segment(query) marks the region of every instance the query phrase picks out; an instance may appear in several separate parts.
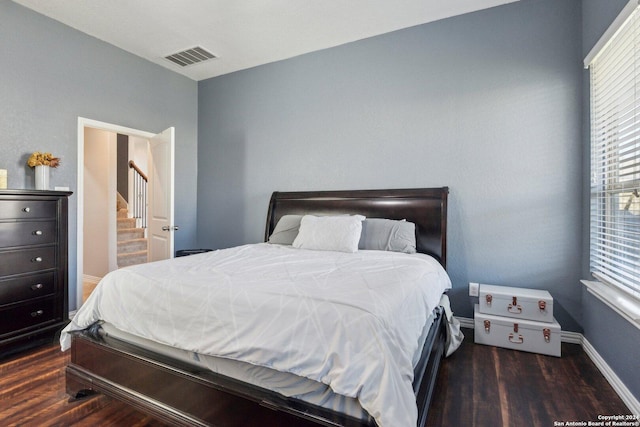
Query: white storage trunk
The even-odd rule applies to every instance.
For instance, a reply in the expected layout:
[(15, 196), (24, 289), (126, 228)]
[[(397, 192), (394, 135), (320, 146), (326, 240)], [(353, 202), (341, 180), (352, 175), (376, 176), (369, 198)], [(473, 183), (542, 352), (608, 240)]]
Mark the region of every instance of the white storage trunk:
[(499, 286), (480, 284), (480, 292), (479, 311), (482, 313), (545, 322), (553, 322), (553, 299), (548, 291), (523, 288)]
[(561, 357), (561, 328), (555, 319), (551, 322), (539, 322), (528, 320), (522, 320), (481, 313), (476, 303), (474, 317), (474, 329), (475, 343), (495, 346), (512, 349)]

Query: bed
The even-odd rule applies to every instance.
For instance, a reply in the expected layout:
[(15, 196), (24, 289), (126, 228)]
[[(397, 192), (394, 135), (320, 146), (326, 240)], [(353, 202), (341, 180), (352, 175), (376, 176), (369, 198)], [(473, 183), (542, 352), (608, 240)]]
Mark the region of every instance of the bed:
[[(66, 392), (77, 399), (98, 392), (124, 401), (164, 421), (175, 425), (374, 426), (425, 424), (440, 362), (445, 353), (453, 351), (446, 273), (447, 187), (442, 188), (304, 192), (274, 192), (269, 203), (265, 231), (265, 242), (121, 269), (106, 276), (61, 335), (62, 349), (71, 349), (71, 359), (66, 369)], [(395, 222), (394, 230), (408, 222), (415, 226), (415, 255), (394, 250), (316, 250), (304, 245), (316, 242), (308, 235), (318, 221), (323, 227), (360, 224), (362, 234), (377, 218)], [(282, 223), (293, 218), (297, 220), (294, 243), (277, 241)], [(423, 281), (432, 276), (439, 286), (412, 285)], [(221, 316), (222, 306), (230, 309)]]

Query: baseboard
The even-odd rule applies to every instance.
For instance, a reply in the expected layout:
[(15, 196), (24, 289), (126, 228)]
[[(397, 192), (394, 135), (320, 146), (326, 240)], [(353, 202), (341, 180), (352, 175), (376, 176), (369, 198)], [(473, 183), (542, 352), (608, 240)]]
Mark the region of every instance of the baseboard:
[(474, 319), (470, 318), (469, 318), (454, 316), (460, 323), (461, 327), (466, 328), (474, 329)]
[(640, 402), (631, 392), (594, 348), (587, 339), (583, 337), (582, 342), (582, 346), (585, 352), (607, 380), (630, 410), (632, 415), (640, 415)]
[[(568, 331), (561, 331), (561, 341), (569, 343), (578, 344), (582, 346), (584, 351), (594, 364), (607, 380), (614, 390), (634, 415), (640, 415), (640, 402), (620, 379), (606, 362), (584, 336), (580, 333)], [(461, 327), (466, 328), (474, 329), (474, 320), (469, 318), (460, 317), (454, 316), (459, 320)]]
[(561, 331), (561, 342), (565, 342), (569, 343), (582, 345), (583, 343), (584, 338), (582, 334), (580, 333), (568, 331)]

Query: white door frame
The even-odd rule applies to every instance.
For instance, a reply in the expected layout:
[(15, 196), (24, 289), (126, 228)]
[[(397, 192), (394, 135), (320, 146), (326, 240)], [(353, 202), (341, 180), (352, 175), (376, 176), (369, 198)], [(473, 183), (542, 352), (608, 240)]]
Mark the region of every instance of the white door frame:
[(148, 132), (81, 117), (78, 117), (77, 133), (78, 138), (77, 188), (76, 196), (77, 198), (77, 250), (76, 265), (77, 269), (76, 288), (76, 306), (78, 309), (82, 305), (83, 277), (83, 262), (84, 238), (83, 233), (84, 217), (84, 130), (86, 127), (148, 139), (154, 137), (157, 133)]

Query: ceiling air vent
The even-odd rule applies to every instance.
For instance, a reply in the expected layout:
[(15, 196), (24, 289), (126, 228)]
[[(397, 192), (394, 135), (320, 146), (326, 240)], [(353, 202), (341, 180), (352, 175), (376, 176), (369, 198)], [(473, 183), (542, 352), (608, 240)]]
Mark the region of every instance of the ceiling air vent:
[(195, 47), (164, 57), (167, 59), (182, 67), (191, 65), (212, 59), (216, 59), (216, 56), (204, 49), (200, 47)]

